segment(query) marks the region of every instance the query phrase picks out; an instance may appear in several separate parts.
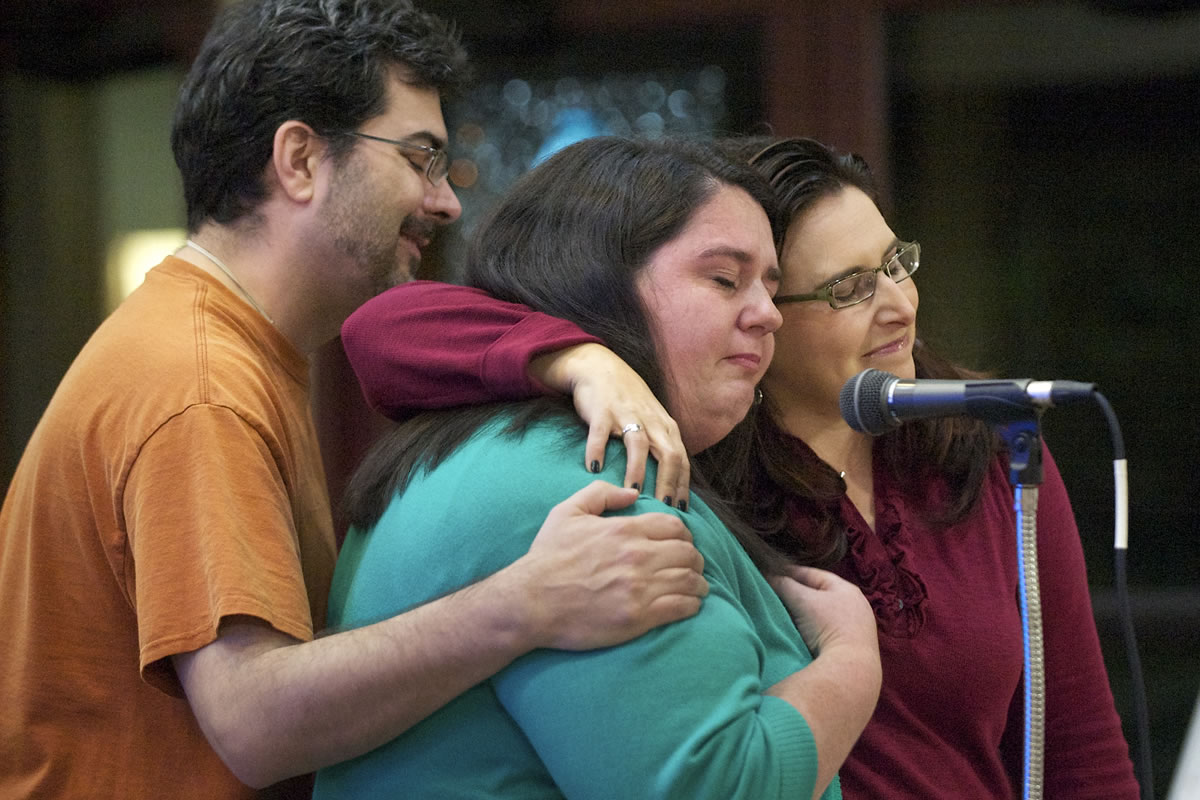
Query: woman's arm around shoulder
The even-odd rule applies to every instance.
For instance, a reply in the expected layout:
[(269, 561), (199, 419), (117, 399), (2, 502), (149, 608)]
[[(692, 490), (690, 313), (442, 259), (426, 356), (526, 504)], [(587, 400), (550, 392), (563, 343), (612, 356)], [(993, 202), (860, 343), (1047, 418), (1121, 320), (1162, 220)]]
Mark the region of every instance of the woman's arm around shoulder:
[(368, 301), (346, 319), (341, 331), (343, 346), (370, 405), (391, 419), (401, 419), (421, 410), (533, 397), (541, 393), (528, 374), (529, 362), (539, 354), (581, 343), (600, 341), (568, 322), (535, 311), (523, 305), (501, 301), (477, 289), (432, 281), (412, 281), (387, 291)]

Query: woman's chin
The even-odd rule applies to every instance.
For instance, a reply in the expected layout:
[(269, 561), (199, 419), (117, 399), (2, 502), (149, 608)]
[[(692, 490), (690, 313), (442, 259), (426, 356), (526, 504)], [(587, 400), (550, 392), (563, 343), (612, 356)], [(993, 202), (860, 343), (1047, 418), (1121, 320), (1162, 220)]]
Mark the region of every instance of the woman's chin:
[(753, 403), (748, 403), (738, 412), (731, 411), (728, 417), (724, 417), (719, 424), (714, 424), (699, 432), (693, 438), (696, 443), (690, 443), (685, 439), (684, 443), (689, 453), (695, 454), (716, 444), (728, 436), (738, 424), (744, 420), (750, 411)]
[(878, 359), (878, 363), (872, 364), (873, 367), (890, 373), (901, 379), (910, 380), (915, 378), (915, 363), (910, 351), (887, 359)]

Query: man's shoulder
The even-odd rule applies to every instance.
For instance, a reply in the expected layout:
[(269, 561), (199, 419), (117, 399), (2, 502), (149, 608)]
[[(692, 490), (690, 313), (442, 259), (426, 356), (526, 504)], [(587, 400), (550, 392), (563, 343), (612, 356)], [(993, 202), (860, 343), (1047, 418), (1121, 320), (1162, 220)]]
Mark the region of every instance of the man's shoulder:
[(207, 406), (229, 410), (254, 427), (263, 431), (300, 429), (307, 419), (306, 384), (273, 361), (270, 354), (225, 334), (213, 335), (214, 324), (175, 287), (162, 291), (151, 285), (117, 309), (93, 334), (63, 377), (43, 417), (43, 424), (56, 440), (65, 435), (69, 442), (87, 442), (94, 447), (130, 457), (151, 437), (179, 416)]

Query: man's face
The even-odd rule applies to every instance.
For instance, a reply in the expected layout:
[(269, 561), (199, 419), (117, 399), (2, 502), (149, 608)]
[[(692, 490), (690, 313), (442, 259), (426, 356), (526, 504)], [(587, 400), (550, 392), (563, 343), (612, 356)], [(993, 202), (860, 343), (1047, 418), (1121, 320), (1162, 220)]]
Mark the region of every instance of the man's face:
[[(337, 253), (343, 256), (350, 268), (345, 277), (357, 284), (358, 303), (412, 278), (436, 227), (455, 221), (461, 214), (461, 205), (444, 176), (435, 185), (425, 176), (429, 152), (360, 137), (335, 169), (321, 219)], [(388, 83), (386, 112), (365, 122), (357, 132), (416, 145), (444, 149), (448, 138), (437, 91), (415, 87), (393, 77)]]

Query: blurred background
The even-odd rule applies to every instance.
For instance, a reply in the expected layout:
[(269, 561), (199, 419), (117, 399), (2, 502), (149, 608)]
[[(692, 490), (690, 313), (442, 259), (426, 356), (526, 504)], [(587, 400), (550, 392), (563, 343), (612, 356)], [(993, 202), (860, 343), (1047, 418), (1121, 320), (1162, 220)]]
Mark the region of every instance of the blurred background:
[[(1095, 381), (1121, 420), (1129, 463), (1129, 580), (1150, 708), (1156, 785), (1165, 796), (1200, 685), (1200, 417), (1190, 416), (1200, 397), (1196, 350), (1200, 347), (1200, 2), (1119, 0), (1038, 1), (866, 0), (840, 3), (794, 0), (426, 0), (417, 4), (459, 23), (479, 77), (470, 93), (447, 104), (455, 184), (465, 207), (464, 219), (438, 241), (421, 277), (453, 278), (472, 224), (517, 175), (554, 149), (582, 136), (603, 133), (718, 135), (751, 132), (808, 135), (867, 157), (884, 187), (885, 213), (899, 236), (922, 241), (922, 335), (958, 360), (1001, 376)], [(33, 427), (69, 363), (96, 326), (154, 263), (183, 242), (184, 208), (167, 138), (176, 89), (219, 4), (216, 0), (5, 0), (0, 26), (0, 484), (6, 487)], [(1070, 489), (1087, 555), (1093, 598), (1118, 707), (1134, 742), (1129, 670), (1117, 623), (1113, 587), (1112, 443), (1097, 408), (1076, 406), (1048, 411), (1043, 430)], [(314, 360), (314, 402), (333, 496), (382, 422), (366, 410), (336, 341)]]

